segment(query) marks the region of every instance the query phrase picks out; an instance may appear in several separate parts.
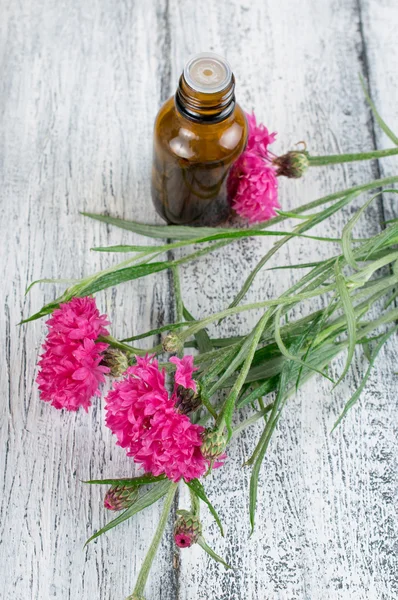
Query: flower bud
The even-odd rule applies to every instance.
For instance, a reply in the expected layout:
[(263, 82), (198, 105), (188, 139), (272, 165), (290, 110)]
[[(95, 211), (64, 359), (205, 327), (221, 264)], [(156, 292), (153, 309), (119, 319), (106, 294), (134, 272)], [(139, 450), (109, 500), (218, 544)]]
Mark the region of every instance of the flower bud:
[(174, 539), (177, 546), (184, 548), (192, 546), (202, 534), (202, 527), (199, 518), (194, 514), (185, 510), (180, 510), (176, 513), (180, 515), (175, 523), (174, 530)]
[(109, 510), (115, 511), (119, 511), (128, 508), (134, 504), (137, 499), (138, 495), (138, 488), (136, 487), (121, 485), (113, 485), (107, 492), (104, 499), (104, 506)]
[(110, 368), (110, 375), (114, 377), (120, 377), (127, 369), (129, 365), (127, 355), (122, 350), (115, 348), (108, 348), (104, 353), (102, 359), (102, 364)]
[(277, 166), (277, 176), (285, 176), (289, 178), (299, 178), (302, 176), (309, 166), (308, 153), (304, 150), (302, 151), (290, 151), (284, 155), (277, 157), (273, 160), (273, 164)]
[(226, 446), (227, 440), (225, 432), (217, 429), (206, 429), (203, 435), (203, 442), (201, 448), (201, 452), (204, 458), (212, 463), (219, 457), (223, 454)]
[(184, 348), (183, 343), (181, 339), (176, 333), (170, 332), (164, 339), (162, 344), (164, 351), (172, 353), (175, 353), (180, 351)]
[(201, 398), (199, 393), (194, 391), (192, 388), (186, 388), (182, 385), (178, 385), (176, 392), (176, 398), (175, 407), (178, 412), (185, 415), (196, 410), (201, 406), (202, 402)]

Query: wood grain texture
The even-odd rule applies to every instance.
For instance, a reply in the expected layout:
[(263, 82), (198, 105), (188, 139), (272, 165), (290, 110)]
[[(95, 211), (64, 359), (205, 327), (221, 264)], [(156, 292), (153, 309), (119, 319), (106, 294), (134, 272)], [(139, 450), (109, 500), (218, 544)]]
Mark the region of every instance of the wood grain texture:
[[(37, 355), (44, 332), (43, 322), (17, 328), (18, 320), (55, 296), (55, 286), (37, 287), (25, 298), (26, 284), (40, 277), (79, 277), (111, 263), (109, 256), (88, 253), (91, 246), (118, 243), (145, 243), (145, 239), (83, 219), (78, 210), (104, 212), (156, 223), (149, 193), (152, 124), (159, 105), (173, 91), (187, 55), (207, 49), (225, 54), (233, 66), (238, 84), (238, 100), (278, 133), (276, 152), (284, 151), (303, 138), (314, 154), (354, 151), (392, 145), (377, 129), (364, 100), (357, 75), (362, 72), (385, 120), (398, 132), (396, 32), (398, 13), (395, 0), (280, 0), (221, 0), (217, 2), (188, 0), (53, 2), (45, 0), (13, 2), (4, 0), (0, 8), (0, 164), (3, 258), (1, 265), (5, 311), (0, 323), (4, 357), (1, 381), (1, 516), (0, 573), (3, 599), (25, 600), (74, 599), (122, 600), (130, 593), (162, 507), (155, 506), (83, 550), (85, 538), (109, 519), (102, 507), (103, 490), (82, 485), (81, 479), (99, 476), (127, 476), (133, 469), (103, 424), (101, 400), (86, 414), (63, 414), (40, 402), (34, 382)], [(392, 339), (382, 352), (362, 399), (333, 436), (329, 432), (343, 405), (359, 381), (364, 367), (360, 355), (343, 384), (331, 394), (325, 382), (316, 378), (288, 403), (261, 472), (257, 527), (250, 540), (247, 505), (249, 472), (240, 467), (256, 443), (260, 428), (244, 435), (232, 445), (229, 462), (205, 486), (227, 526), (227, 539), (221, 540), (209, 515), (203, 510), (206, 541), (238, 569), (227, 573), (195, 547), (180, 554), (180, 568), (173, 569), (174, 549), (169, 535), (165, 537), (146, 590), (147, 600), (325, 600), (392, 600), (398, 596), (397, 555), (398, 446), (397, 353)], [(182, 284), (187, 308), (197, 317), (224, 307), (271, 243), (270, 239), (243, 240), (182, 270)], [(143, 331), (173, 318), (170, 278), (165, 273), (98, 294), (99, 306), (110, 315), (116, 337)], [(300, 182), (281, 182), (281, 203), (286, 210), (326, 193), (396, 172), (396, 158), (377, 162), (314, 169)], [(256, 301), (279, 294), (291, 284), (295, 275), (261, 272), (246, 300)], [(305, 261), (329, 255), (336, 247), (297, 242), (286, 246), (272, 263)], [(387, 195), (368, 212), (358, 229), (359, 235), (375, 232), (382, 221), (396, 214), (397, 199)], [(258, 315), (246, 314), (224, 322), (221, 332), (247, 331)], [(321, 235), (337, 235), (352, 210), (348, 209), (317, 229)], [(340, 359), (335, 366), (335, 374), (343, 367)]]

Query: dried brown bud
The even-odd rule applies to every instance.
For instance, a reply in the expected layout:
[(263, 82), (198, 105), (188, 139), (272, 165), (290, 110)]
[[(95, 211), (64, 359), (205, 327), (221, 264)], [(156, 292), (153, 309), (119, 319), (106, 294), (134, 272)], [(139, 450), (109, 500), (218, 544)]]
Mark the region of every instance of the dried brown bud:
[(176, 398), (175, 407), (178, 412), (182, 414), (187, 414), (196, 410), (201, 406), (202, 402), (201, 398), (199, 393), (190, 388), (186, 388), (182, 385), (178, 385), (176, 392)]
[(108, 348), (103, 354), (102, 360), (102, 364), (110, 368), (110, 375), (114, 377), (120, 377), (127, 369), (129, 365), (127, 356), (122, 350), (115, 348)]

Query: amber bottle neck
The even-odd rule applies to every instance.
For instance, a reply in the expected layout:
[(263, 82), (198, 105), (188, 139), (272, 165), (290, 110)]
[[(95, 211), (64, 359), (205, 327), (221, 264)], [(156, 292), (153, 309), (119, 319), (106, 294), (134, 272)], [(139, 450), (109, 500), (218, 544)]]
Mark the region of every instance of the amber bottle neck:
[(206, 93), (197, 91), (188, 85), (182, 73), (179, 81), (179, 85), (175, 96), (175, 100), (177, 109), (182, 115), (191, 120), (197, 122), (216, 123), (224, 120), (232, 113), (235, 107), (235, 80), (233, 74), (226, 88), (218, 92)]

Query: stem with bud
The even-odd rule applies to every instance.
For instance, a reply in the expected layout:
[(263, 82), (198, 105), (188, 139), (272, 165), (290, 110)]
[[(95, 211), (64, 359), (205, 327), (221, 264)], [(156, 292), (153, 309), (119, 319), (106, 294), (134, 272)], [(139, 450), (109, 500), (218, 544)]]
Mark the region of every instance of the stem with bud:
[(166, 496), (161, 516), (153, 539), (139, 573), (132, 595), (128, 598), (126, 600), (138, 598), (142, 598), (142, 596), (152, 564), (166, 526), (168, 517), (171, 509), (178, 484), (174, 483), (171, 483), (170, 488)]

